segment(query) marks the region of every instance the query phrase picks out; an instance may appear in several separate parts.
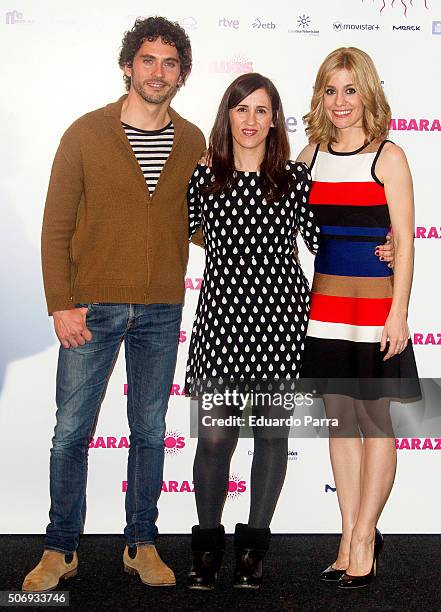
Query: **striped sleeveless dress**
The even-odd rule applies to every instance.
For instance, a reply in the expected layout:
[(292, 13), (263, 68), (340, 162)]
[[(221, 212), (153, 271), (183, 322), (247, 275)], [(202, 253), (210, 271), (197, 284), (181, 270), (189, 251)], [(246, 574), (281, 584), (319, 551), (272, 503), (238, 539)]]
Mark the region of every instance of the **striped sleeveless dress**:
[(318, 393), (340, 393), (361, 399), (376, 399), (383, 397), (402, 399), (419, 396), (419, 387), (413, 349), (410, 341), (402, 353), (384, 361), (380, 346), (382, 331), (392, 303), (393, 271), (375, 255), (375, 246), (384, 243), (390, 226), (390, 218), (384, 187), (375, 174), (376, 163), (386, 140), (379, 145), (375, 143), (368, 144), (353, 152), (336, 152), (329, 146), (317, 146), (311, 166), (313, 182), (310, 194), (310, 205), (320, 227), (320, 246), (316, 257), (311, 299), (311, 308), (301, 372), (301, 377), (315, 379)]

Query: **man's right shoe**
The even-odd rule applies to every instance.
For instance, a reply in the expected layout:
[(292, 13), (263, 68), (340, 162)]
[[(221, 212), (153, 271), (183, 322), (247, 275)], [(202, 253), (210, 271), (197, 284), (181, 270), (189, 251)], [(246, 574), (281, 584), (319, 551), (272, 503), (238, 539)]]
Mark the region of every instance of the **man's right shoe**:
[(214, 589), (217, 578), (221, 565), (225, 548), (225, 535), (224, 528), (221, 524), (218, 528), (202, 529), (197, 525), (192, 527), (192, 540), (191, 542), (193, 558), (192, 567), (187, 577), (187, 585), (189, 589), (196, 590), (210, 590)]
[(54, 590), (58, 585), (60, 580), (64, 580), (73, 577), (77, 574), (78, 560), (77, 552), (66, 554), (50, 550), (45, 550), (39, 563), (25, 578), (22, 587), (22, 591), (33, 592), (42, 592)]

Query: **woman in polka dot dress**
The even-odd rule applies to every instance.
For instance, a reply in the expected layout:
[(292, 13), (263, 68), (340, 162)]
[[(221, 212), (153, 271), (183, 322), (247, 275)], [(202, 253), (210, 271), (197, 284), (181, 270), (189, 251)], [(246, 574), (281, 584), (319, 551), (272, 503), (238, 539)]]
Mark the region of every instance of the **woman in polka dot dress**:
[[(202, 230), (205, 245), (206, 267), (190, 344), (186, 378), (186, 393), (194, 396), (201, 392), (201, 383), (210, 379), (259, 380), (293, 379), (297, 377), (303, 350), (309, 311), (309, 285), (295, 257), (298, 230), (311, 251), (317, 252), (319, 231), (307, 202), (311, 181), (306, 164), (289, 161), (289, 148), (280, 96), (271, 81), (255, 72), (237, 77), (224, 94), (211, 135), (209, 153), (210, 165), (198, 165), (191, 179), (188, 195), (190, 237)], [(224, 532), (220, 521), (228, 486), (230, 460), (237, 442), (239, 427), (230, 427), (226, 436), (216, 429), (199, 436), (194, 468), (195, 493), (200, 525), (193, 527), (193, 566), (188, 578), (188, 587), (196, 589), (212, 589), (221, 561), (224, 543)], [(259, 588), (263, 555), (269, 544), (269, 525), (285, 478), (287, 459), (287, 436), (269, 438), (259, 434), (259, 429), (254, 427), (254, 453), (251, 478), (251, 507), (248, 525), (236, 525), (235, 541), (237, 560), (234, 582), (236, 587)]]

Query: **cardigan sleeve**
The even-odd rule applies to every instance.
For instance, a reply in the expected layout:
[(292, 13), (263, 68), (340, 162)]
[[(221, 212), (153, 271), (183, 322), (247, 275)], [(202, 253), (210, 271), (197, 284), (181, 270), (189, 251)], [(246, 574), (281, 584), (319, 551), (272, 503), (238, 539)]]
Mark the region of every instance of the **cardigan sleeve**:
[(77, 130), (72, 126), (63, 137), (55, 156), (53, 163), (45, 205), (41, 239), (41, 247), (43, 279), (48, 311), (50, 315), (55, 311), (74, 308), (71, 292), (72, 283), (70, 245), (76, 226), (77, 213), (83, 193), (83, 171), (80, 146), (77, 136)]
[(198, 164), (190, 180), (187, 193), (188, 213), (188, 224), (189, 222), (188, 230), (189, 240), (200, 247), (204, 248), (204, 240), (202, 226), (202, 221), (200, 197), (199, 185), (201, 166)]
[(314, 214), (309, 203), (309, 196), (311, 188), (311, 176), (307, 165), (303, 163), (296, 163), (295, 168), (297, 183), (298, 205), (297, 209), (296, 222), (298, 228), (307, 247), (312, 253), (317, 254), (319, 246), (320, 233), (320, 229)]

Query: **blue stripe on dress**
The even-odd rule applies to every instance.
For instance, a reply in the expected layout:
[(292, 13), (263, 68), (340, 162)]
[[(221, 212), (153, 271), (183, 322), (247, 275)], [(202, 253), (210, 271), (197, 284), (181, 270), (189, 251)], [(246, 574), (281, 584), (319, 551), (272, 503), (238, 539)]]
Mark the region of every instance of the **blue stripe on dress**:
[(393, 274), (392, 270), (388, 267), (387, 263), (381, 261), (374, 253), (375, 248), (372, 242), (366, 242), (331, 240), (328, 240), (322, 235), (319, 251), (315, 259), (315, 271), (324, 274), (344, 276), (371, 277), (388, 277)]
[(343, 236), (364, 236), (375, 237), (377, 236), (382, 237), (387, 235), (389, 228), (375, 227), (363, 227), (345, 226), (341, 226), (321, 225), (321, 233), (325, 234)]

